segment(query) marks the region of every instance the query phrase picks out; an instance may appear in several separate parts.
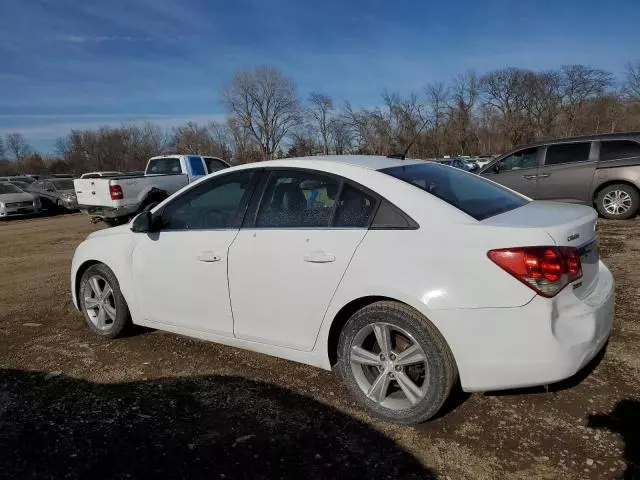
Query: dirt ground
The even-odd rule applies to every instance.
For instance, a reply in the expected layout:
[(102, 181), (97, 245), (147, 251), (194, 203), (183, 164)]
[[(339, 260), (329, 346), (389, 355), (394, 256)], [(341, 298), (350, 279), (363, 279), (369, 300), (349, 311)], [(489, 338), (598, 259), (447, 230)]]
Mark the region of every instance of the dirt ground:
[(90, 334), (70, 302), (68, 275), (74, 248), (89, 232), (102, 227), (90, 224), (85, 216), (81, 214), (0, 222), (0, 471), (5, 478), (137, 478), (149, 476), (183, 478), (548, 478), (619, 478), (640, 478), (640, 222), (600, 222), (601, 256), (613, 271), (617, 284), (615, 328), (606, 353), (576, 377), (549, 389), (467, 395), (457, 392), (437, 419), (416, 427), (400, 427), (372, 419), (352, 401), (336, 374), (270, 357), (156, 331), (139, 330), (125, 338), (105, 342)]

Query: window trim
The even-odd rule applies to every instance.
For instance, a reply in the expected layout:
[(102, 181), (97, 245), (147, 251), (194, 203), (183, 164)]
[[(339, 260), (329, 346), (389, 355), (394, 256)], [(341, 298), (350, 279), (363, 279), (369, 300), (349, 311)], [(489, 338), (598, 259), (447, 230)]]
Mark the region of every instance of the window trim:
[[(598, 161), (593, 159), (596, 152), (596, 148), (594, 144), (599, 143), (591, 140), (580, 140), (582, 141), (562, 142), (555, 143), (549, 144), (544, 146), (544, 152), (540, 168), (548, 168), (557, 166), (572, 165), (577, 165), (575, 164), (583, 165), (589, 163), (595, 163)], [(569, 145), (578, 144), (585, 144), (589, 144), (589, 153), (587, 159), (582, 161), (566, 162), (550, 164), (547, 164), (547, 157), (548, 149), (552, 147)], [(597, 154), (598, 154), (597, 159), (599, 156), (599, 146)]]
[[(259, 181), (253, 193), (242, 224), (240, 228), (244, 230), (356, 230), (415, 230), (420, 228), (418, 223), (404, 211), (386, 198), (356, 181), (331, 172), (311, 168), (297, 167), (270, 167), (263, 170)], [(281, 228), (256, 226), (257, 216), (263, 203), (267, 184), (272, 173), (278, 171), (290, 171), (309, 172), (334, 178), (340, 182), (332, 215), (328, 227), (291, 227)], [(375, 204), (366, 226), (360, 227), (338, 227), (334, 225), (341, 195), (345, 183), (374, 198)], [(372, 227), (374, 220), (384, 200), (393, 206), (407, 218), (410, 227)]]
[[(245, 169), (218, 175), (214, 177), (198, 183), (178, 195), (160, 209), (153, 213), (152, 218), (152, 225), (158, 225), (152, 230), (154, 233), (165, 232), (220, 231), (239, 230), (242, 226), (252, 199), (255, 194), (257, 185), (259, 180), (262, 176), (263, 169), (259, 168), (253, 169)], [(182, 198), (186, 195), (191, 193), (195, 190), (203, 189), (207, 185), (214, 183), (218, 183), (226, 177), (243, 174), (249, 173), (253, 175), (247, 188), (249, 194), (240, 207), (236, 219), (236, 226), (229, 228), (205, 228), (183, 229), (164, 229), (160, 227), (159, 223), (166, 208)]]

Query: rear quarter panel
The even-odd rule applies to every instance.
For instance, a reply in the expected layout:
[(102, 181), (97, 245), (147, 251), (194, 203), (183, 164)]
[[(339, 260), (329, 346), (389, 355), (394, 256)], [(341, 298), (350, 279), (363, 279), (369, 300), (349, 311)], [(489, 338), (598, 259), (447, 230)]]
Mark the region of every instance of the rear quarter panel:
[(618, 181), (634, 184), (638, 188), (640, 188), (640, 158), (629, 158), (631, 159), (616, 160), (600, 162), (597, 167), (594, 178), (593, 189), (593, 195), (603, 185), (612, 183)]

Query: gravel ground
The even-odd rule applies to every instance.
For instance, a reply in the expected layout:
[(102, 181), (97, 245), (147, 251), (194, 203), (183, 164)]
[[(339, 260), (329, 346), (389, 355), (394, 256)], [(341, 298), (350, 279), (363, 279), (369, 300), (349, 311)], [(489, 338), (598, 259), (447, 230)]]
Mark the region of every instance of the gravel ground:
[(0, 470), (3, 478), (136, 478), (150, 476), (185, 478), (545, 478), (621, 478), (640, 478), (640, 222), (600, 222), (601, 255), (613, 271), (617, 284), (615, 329), (606, 353), (572, 379), (545, 389), (466, 395), (457, 391), (437, 419), (416, 427), (400, 427), (372, 419), (352, 401), (336, 374), (262, 355), (157, 331), (137, 330), (127, 337), (106, 342), (90, 334), (70, 302), (68, 275), (73, 249), (89, 232), (102, 227), (90, 224), (86, 216), (78, 215), (0, 222)]

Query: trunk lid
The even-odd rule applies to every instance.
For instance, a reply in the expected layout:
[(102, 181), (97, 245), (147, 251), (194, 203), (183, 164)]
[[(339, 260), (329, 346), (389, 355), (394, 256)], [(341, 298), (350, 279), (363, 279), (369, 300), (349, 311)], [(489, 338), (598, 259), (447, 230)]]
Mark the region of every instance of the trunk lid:
[(74, 187), (78, 205), (97, 206), (107, 206), (112, 204), (111, 196), (109, 191), (110, 179), (106, 178), (93, 178), (89, 179), (74, 179)]
[[(533, 201), (524, 206), (482, 221), (485, 225), (539, 229), (543, 229), (557, 246), (569, 246), (577, 248), (580, 254), (583, 274), (582, 278), (573, 282), (572, 287), (576, 296), (582, 298), (588, 295), (597, 281), (599, 266), (599, 257), (596, 228), (597, 222), (597, 214), (594, 209), (583, 205), (540, 201)], [(505, 247), (515, 247), (520, 245), (509, 245)]]

